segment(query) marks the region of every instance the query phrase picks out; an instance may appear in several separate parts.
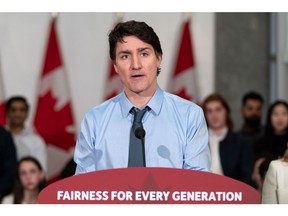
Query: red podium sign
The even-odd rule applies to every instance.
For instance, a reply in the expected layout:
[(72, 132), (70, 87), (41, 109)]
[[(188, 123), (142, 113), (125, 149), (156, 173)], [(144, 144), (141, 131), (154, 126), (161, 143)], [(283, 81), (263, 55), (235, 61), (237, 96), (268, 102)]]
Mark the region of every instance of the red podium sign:
[(164, 168), (125, 168), (123, 169), (115, 169), (99, 171), (73, 176), (56, 182), (48, 186), (42, 190), (39, 196), (39, 203), (42, 204), (138, 204), (142, 203), (149, 204), (243, 204), (260, 204), (260, 193), (250, 186), (239, 181), (223, 176), (211, 173), (198, 171), (180, 169)]

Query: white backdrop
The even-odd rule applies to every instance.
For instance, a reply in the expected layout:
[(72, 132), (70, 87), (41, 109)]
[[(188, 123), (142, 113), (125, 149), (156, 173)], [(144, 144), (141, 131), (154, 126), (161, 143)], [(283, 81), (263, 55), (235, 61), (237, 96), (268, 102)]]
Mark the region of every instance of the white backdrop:
[[(108, 33), (115, 21), (116, 13), (93, 12), (93, 13), (67, 13), (59, 13), (57, 29), (64, 63), (66, 68), (69, 80), (72, 98), (72, 102), (77, 130), (79, 130), (80, 123), (85, 112), (103, 101), (106, 77), (108, 74)], [(49, 21), (51, 17), (51, 13), (0, 13), (0, 55), (4, 82), (5, 98), (18, 94), (26, 96), (31, 106), (30, 115), (26, 125), (31, 126), (35, 110), (37, 82), (41, 73), (48, 33)], [(170, 76), (174, 68), (175, 59), (177, 55), (178, 41), (181, 31), (182, 22), (186, 16), (192, 16), (191, 28), (193, 40), (195, 57), (200, 89), (200, 98), (203, 99), (214, 90), (214, 13), (202, 13), (198, 12), (189, 14), (185, 13), (124, 13), (124, 21), (132, 19), (139, 21), (144, 21), (153, 27), (160, 39), (163, 51), (162, 71), (158, 79), (160, 85), (163, 89), (167, 89)]]

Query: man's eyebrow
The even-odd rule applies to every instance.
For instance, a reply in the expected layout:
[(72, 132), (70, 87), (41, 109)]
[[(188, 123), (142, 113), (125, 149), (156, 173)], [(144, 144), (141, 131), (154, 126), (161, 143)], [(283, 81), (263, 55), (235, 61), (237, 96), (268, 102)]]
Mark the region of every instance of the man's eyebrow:
[(121, 52), (120, 50), (118, 54), (128, 54), (132, 52), (128, 50), (122, 50)]
[[(117, 53), (119, 54), (129, 54), (132, 52), (129, 50), (122, 50)], [(140, 52), (147, 50), (151, 50), (151, 48), (149, 47), (144, 47), (142, 48), (138, 48), (137, 51)]]
[(139, 48), (136, 50), (140, 51), (151, 50), (151, 48), (149, 47), (142, 47), (144, 48)]

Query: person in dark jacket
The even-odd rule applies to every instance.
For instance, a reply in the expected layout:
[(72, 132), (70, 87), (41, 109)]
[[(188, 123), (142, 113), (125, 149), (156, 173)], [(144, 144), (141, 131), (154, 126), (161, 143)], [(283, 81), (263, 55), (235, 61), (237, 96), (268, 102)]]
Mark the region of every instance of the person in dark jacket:
[[(255, 161), (254, 165), (253, 178), (257, 183), (259, 190), (262, 190), (262, 186), (264, 181), (264, 176), (260, 172), (264, 173), (268, 170), (267, 166), (271, 160), (275, 160), (281, 158), (285, 155), (288, 143), (288, 102), (281, 100), (277, 100), (269, 106), (267, 114), (266, 121), (265, 134), (257, 140), (256, 139), (254, 147)], [(268, 160), (268, 164), (264, 165)], [(267, 170), (263, 169), (265, 166)], [(261, 165), (262, 166), (262, 172), (261, 169)]]
[(13, 182), (16, 169), (17, 165), (17, 160), (15, 144), (14, 145), (13, 139), (10, 133), (4, 128), (0, 126), (0, 201), (6, 195), (12, 192)]
[(228, 104), (222, 95), (216, 93), (210, 95), (204, 100), (203, 104), (203, 108), (209, 132), (209, 144), (211, 152), (212, 163), (211, 168), (212, 172), (218, 174), (226, 176), (243, 182), (251, 186), (255, 187), (255, 183), (252, 179), (253, 163), (254, 162), (253, 149), (249, 142), (247, 138), (246, 138), (240, 134), (233, 131), (233, 124), (232, 120), (230, 116), (230, 108)]

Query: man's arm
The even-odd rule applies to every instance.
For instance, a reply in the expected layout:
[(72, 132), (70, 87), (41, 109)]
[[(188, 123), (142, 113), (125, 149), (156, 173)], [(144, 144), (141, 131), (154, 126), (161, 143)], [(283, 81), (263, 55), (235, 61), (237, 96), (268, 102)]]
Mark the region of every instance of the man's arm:
[(80, 132), (77, 139), (74, 156), (74, 160), (77, 164), (75, 174), (79, 174), (89, 172), (96, 171), (96, 165), (95, 167), (96, 160), (94, 144), (95, 144), (95, 138), (92, 131), (94, 126), (91, 121), (93, 121), (88, 119), (87, 115), (86, 115), (81, 123)]
[(187, 138), (187, 144), (184, 157), (184, 168), (187, 169), (206, 171), (210, 172), (211, 164), (211, 158), (210, 151), (208, 143), (208, 131), (206, 123), (202, 109), (200, 107), (197, 109), (192, 111), (188, 117)]

